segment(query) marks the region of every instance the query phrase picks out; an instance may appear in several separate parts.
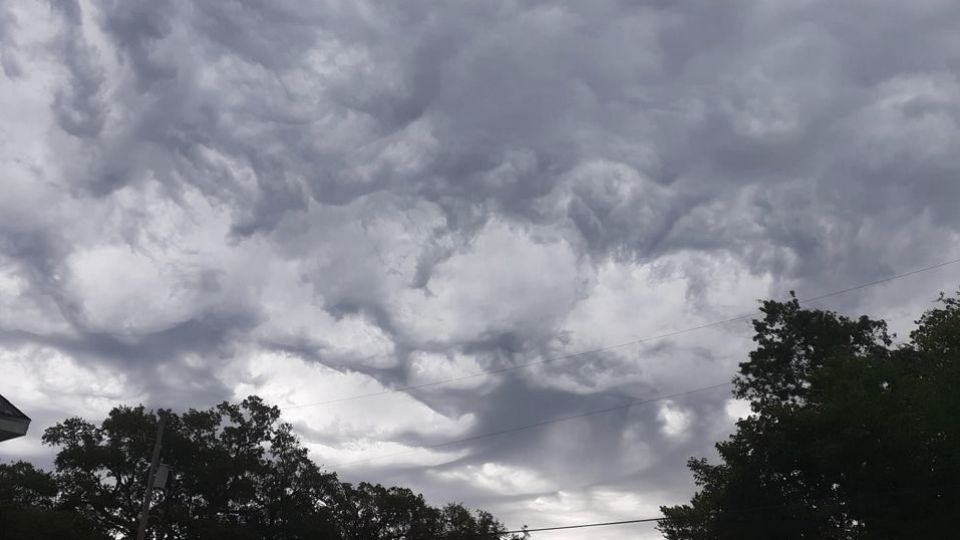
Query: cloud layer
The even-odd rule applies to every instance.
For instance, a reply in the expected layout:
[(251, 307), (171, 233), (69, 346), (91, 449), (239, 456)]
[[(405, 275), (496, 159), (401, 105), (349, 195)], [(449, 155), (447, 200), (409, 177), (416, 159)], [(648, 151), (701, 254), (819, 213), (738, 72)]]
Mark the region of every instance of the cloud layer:
[[(57, 0), (0, 4), (0, 390), (36, 418), (31, 438), (3, 444), (0, 456), (50, 460), (37, 438), (43, 427), (69, 413), (96, 417), (118, 402), (197, 408), (255, 392), (283, 407), (319, 460), (349, 477), (408, 484), (432, 497), (488, 507), (513, 526), (643, 517), (691, 493), (683, 462), (729, 430), (738, 409), (722, 390), (441, 448), (436, 444), (728, 380), (751, 342), (744, 322), (502, 372), (513, 366), (618, 344), (751, 311), (755, 300), (795, 288), (806, 297), (960, 256), (960, 37), (960, 6), (948, 0), (752, 1), (428, 2)], [(823, 303), (823, 307), (887, 315), (901, 332), (938, 291), (956, 287), (956, 270), (948, 268)], [(622, 538), (637, 531), (610, 530), (594, 538)], [(368, 394), (380, 395), (307, 407), (302, 405)]]

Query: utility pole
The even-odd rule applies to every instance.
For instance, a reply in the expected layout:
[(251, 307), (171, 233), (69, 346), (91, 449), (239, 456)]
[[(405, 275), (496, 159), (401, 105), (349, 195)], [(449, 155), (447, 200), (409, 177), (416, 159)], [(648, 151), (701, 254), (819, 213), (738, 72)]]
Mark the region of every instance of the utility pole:
[(158, 466), (165, 422), (165, 416), (160, 415), (158, 419), (157, 432), (145, 491), (142, 503), (136, 540), (144, 540), (145, 536), (149, 513), (150, 501), (150, 497), (154, 486), (154, 482)]

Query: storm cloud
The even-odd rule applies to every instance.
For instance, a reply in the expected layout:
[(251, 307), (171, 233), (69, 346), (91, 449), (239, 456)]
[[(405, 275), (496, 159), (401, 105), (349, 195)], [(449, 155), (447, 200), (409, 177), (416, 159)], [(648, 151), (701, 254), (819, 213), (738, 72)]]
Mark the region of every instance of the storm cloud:
[[(455, 500), (490, 509), (512, 527), (648, 517), (693, 492), (683, 462), (726, 434), (744, 409), (723, 390), (693, 394), (493, 437), (479, 435), (728, 381), (751, 344), (747, 320), (616, 348), (606, 347), (754, 311), (759, 298), (815, 295), (960, 257), (960, 5), (949, 0), (631, 1), (552, 2), (527, 0), (472, 2), (54, 0), (0, 3), (0, 390), (36, 419), (29, 437), (0, 446), (0, 456), (49, 463), (51, 451), (38, 443), (43, 427), (71, 413), (95, 419), (120, 402), (183, 409), (257, 393), (284, 409), (317, 460), (347, 478), (409, 485), (434, 501)], [(901, 334), (938, 293), (960, 283), (956, 269), (946, 268), (823, 301), (816, 306), (887, 317)], [(600, 530), (590, 538), (633, 538), (649, 529)]]

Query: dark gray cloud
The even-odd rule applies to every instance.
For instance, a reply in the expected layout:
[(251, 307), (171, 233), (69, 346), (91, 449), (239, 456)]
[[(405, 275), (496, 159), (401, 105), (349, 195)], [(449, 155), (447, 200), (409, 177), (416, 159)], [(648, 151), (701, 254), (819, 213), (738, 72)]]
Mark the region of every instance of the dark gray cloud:
[[(737, 408), (721, 393), (695, 395), (531, 431), (430, 450), (422, 446), (726, 380), (750, 345), (745, 322), (481, 377), (464, 376), (629, 341), (750, 311), (756, 299), (796, 288), (806, 297), (958, 256), (960, 232), (960, 79), (959, 7), (948, 0), (664, 2), (434, 2), (80, 1), (0, 5), (0, 93), (2, 97), (0, 235), (0, 355), (3, 369), (28, 379), (21, 392), (44, 424), (72, 411), (95, 416), (121, 400), (197, 406), (254, 391), (287, 406), (412, 386), (419, 389), (288, 412), (319, 459), (351, 476), (410, 484), (436, 498), (459, 498), (503, 512), (511, 525), (634, 515), (689, 493), (681, 463), (728, 429)], [(904, 324), (956, 275), (945, 269), (882, 289), (832, 299), (823, 306), (885, 314)], [(41, 457), (35, 439), (0, 449)], [(409, 457), (354, 462), (401, 450)]]
[(95, 50), (87, 43), (83, 35), (83, 16), (79, 3), (74, 0), (52, 3), (53, 8), (62, 15), (62, 38), (57, 51), (70, 75), (67, 84), (55, 94), (53, 108), (60, 127), (67, 133), (79, 138), (94, 137), (99, 134), (103, 126), (105, 110), (99, 94), (104, 81), (104, 75), (97, 62)]

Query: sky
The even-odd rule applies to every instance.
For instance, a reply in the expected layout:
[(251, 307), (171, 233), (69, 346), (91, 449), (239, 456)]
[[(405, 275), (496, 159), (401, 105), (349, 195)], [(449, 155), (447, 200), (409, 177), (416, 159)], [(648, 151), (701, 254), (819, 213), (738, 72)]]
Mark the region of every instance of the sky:
[[(187, 410), (256, 394), (282, 408), (316, 461), (345, 479), (404, 485), (424, 493), (432, 504), (456, 501), (491, 511), (513, 529), (656, 517), (659, 505), (687, 501), (695, 489), (684, 462), (691, 456), (708, 456), (748, 409), (724, 388), (685, 393), (730, 380), (752, 346), (748, 319), (657, 339), (643, 339), (753, 312), (759, 299), (815, 296), (960, 258), (960, 4), (952, 0), (606, 0), (576, 1), (156, 0), (0, 2), (0, 391), (34, 419), (27, 437), (0, 444), (0, 460), (25, 459), (49, 467), (54, 451), (39, 442), (43, 429), (73, 414), (96, 421), (119, 403)], [(946, 266), (814, 303), (814, 307), (886, 318), (902, 338), (939, 293), (960, 286), (960, 266)], [(537, 534), (543, 540), (658, 538), (651, 525)]]

